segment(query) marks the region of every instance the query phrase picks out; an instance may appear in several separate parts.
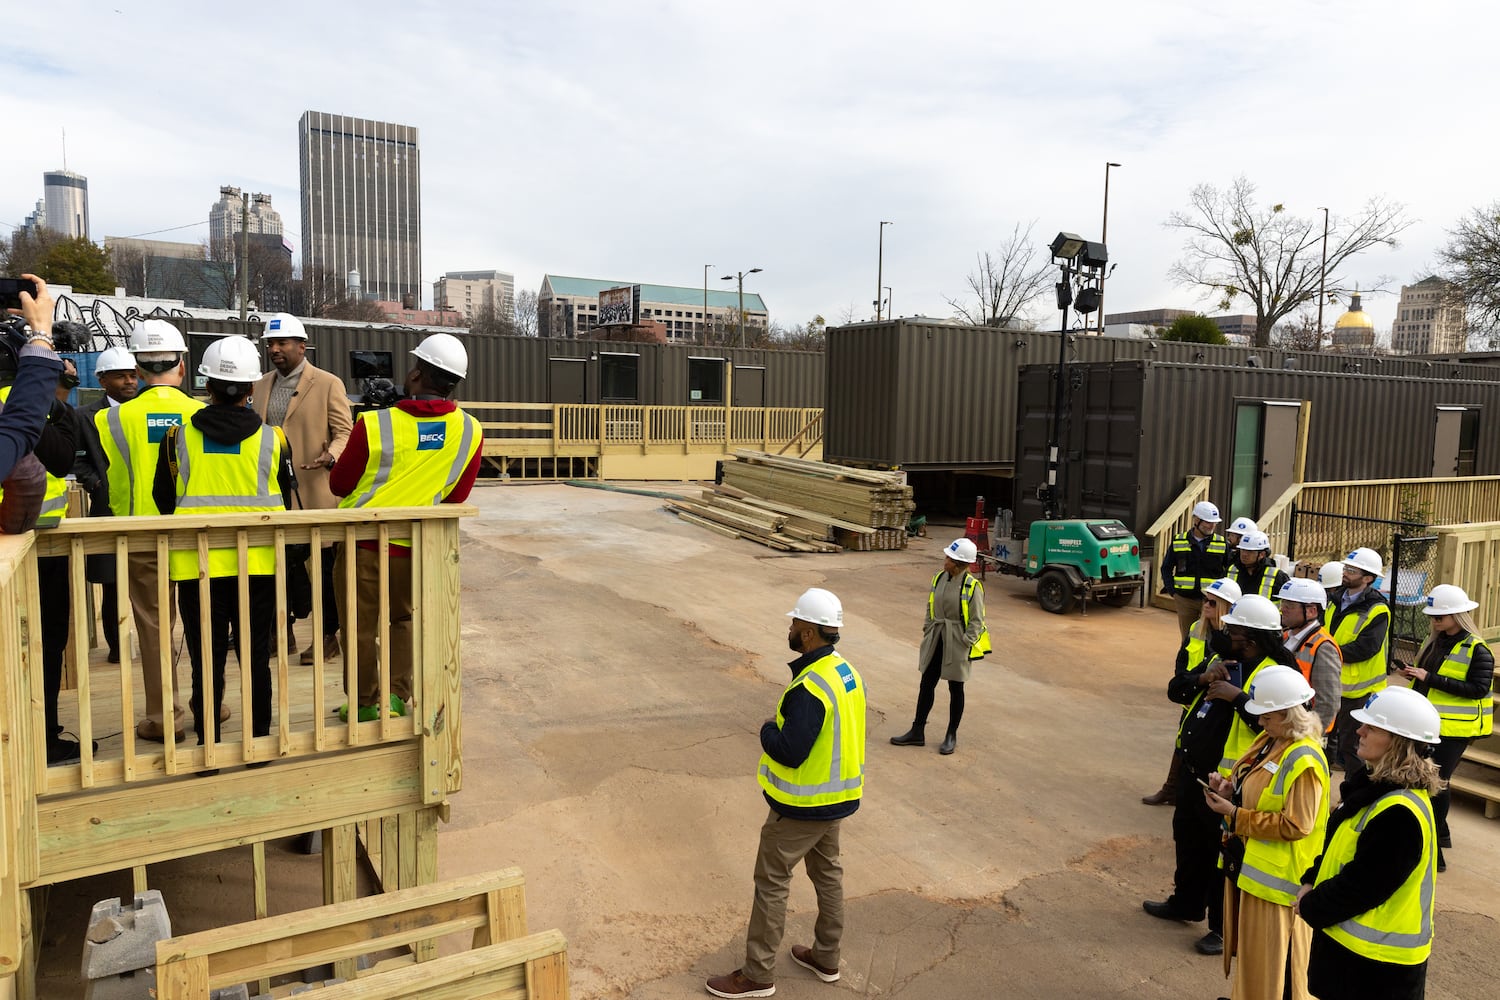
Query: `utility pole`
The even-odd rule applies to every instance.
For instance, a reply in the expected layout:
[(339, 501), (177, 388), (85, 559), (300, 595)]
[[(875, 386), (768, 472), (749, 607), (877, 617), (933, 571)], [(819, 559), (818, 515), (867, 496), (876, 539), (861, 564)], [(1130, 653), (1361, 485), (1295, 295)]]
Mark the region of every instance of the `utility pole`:
[(1320, 271), (1319, 300), (1318, 307), (1318, 350), (1322, 348), (1323, 326), (1324, 319), (1323, 314), (1324, 304), (1326, 300), (1326, 259), (1329, 224), (1329, 208), (1321, 207), (1325, 217), (1322, 242), (1322, 261)]
[(876, 321), (880, 321), (882, 317), (881, 300), (883, 289), (883, 231), (885, 226), (893, 224), (889, 221), (880, 221), (879, 226), (878, 260), (877, 271), (877, 296), (875, 302), (877, 312)]
[(702, 322), (700, 326), (701, 342), (706, 346), (708, 342), (708, 324), (709, 320), (708, 303), (708, 271), (713, 265), (705, 263), (704, 268), (703, 291), (704, 295), (703, 300), (703, 309)]
[(240, 255), (240, 278), (239, 282), (240, 318), (242, 322), (248, 320), (248, 217), (249, 193), (245, 191), (242, 195), (242, 214), (241, 219), (242, 225)]
[[(1101, 242), (1108, 244), (1107, 228), (1108, 210), (1109, 172), (1111, 168), (1121, 166), (1120, 163), (1106, 162)], [(1104, 332), (1105, 319), (1104, 302), (1104, 290), (1106, 275), (1101, 268), (1098, 287), (1100, 294), (1098, 310), (1098, 318), (1097, 333), (1102, 336)]]
[(761, 272), (761, 268), (757, 267), (746, 271), (741, 271), (733, 275), (725, 275), (720, 280), (737, 280), (738, 284), (739, 301), (738, 346), (744, 347), (744, 328), (745, 316), (743, 300), (743, 280), (746, 275)]

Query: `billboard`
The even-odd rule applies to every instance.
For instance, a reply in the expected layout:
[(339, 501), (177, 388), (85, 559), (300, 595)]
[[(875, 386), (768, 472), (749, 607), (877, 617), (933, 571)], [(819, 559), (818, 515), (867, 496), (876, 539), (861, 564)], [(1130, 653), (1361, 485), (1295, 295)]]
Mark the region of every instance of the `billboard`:
[(599, 293), (598, 308), (598, 322), (599, 326), (635, 325), (638, 321), (640, 302), (640, 285), (617, 287), (603, 290)]

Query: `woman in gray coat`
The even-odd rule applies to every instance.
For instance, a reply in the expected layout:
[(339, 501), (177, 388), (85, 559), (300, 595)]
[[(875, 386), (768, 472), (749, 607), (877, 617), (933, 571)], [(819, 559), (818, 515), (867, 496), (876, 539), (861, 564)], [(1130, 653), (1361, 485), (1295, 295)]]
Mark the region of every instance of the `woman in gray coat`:
[(947, 680), (950, 697), (949, 721), (945, 737), (939, 748), (940, 754), (952, 754), (956, 748), (956, 735), (965, 707), (964, 684), (969, 677), (972, 663), (991, 651), (986, 623), (982, 584), (968, 572), (978, 557), (975, 543), (966, 538), (954, 541), (944, 550), (945, 568), (933, 578), (919, 657), (921, 679), (915, 717), (910, 731), (889, 740), (895, 746), (924, 746), (926, 721), (935, 701), (936, 684), (940, 678)]

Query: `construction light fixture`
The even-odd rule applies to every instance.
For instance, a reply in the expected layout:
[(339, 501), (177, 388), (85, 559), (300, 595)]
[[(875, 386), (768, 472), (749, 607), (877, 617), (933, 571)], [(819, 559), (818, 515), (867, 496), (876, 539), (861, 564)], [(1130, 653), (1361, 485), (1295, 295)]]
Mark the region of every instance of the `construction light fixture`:
[(1086, 241), (1080, 255), (1079, 265), (1084, 268), (1101, 270), (1108, 264), (1108, 252), (1104, 242)]
[(1050, 250), (1054, 261), (1073, 261), (1083, 251), (1086, 241), (1075, 233), (1059, 232), (1050, 245)]
[(1097, 287), (1085, 287), (1078, 292), (1073, 303), (1074, 310), (1081, 315), (1087, 315), (1098, 309), (1101, 299), (1101, 293)]

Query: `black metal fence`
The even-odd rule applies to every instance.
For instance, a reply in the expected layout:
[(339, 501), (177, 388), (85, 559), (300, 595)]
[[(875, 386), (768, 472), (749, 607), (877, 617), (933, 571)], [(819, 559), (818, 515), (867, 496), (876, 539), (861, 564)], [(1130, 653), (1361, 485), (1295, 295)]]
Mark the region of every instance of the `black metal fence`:
[(1430, 633), (1429, 619), (1423, 612), (1426, 594), (1437, 583), (1437, 536), (1429, 533), (1429, 526), (1418, 522), (1389, 520), (1305, 510), (1292, 505), (1288, 541), (1288, 557), (1296, 560), (1298, 550), (1321, 557), (1332, 553), (1335, 559), (1363, 546), (1379, 553), (1387, 570), (1377, 583), (1391, 605), (1390, 643), (1393, 658), (1406, 662), (1414, 661), (1417, 650)]

